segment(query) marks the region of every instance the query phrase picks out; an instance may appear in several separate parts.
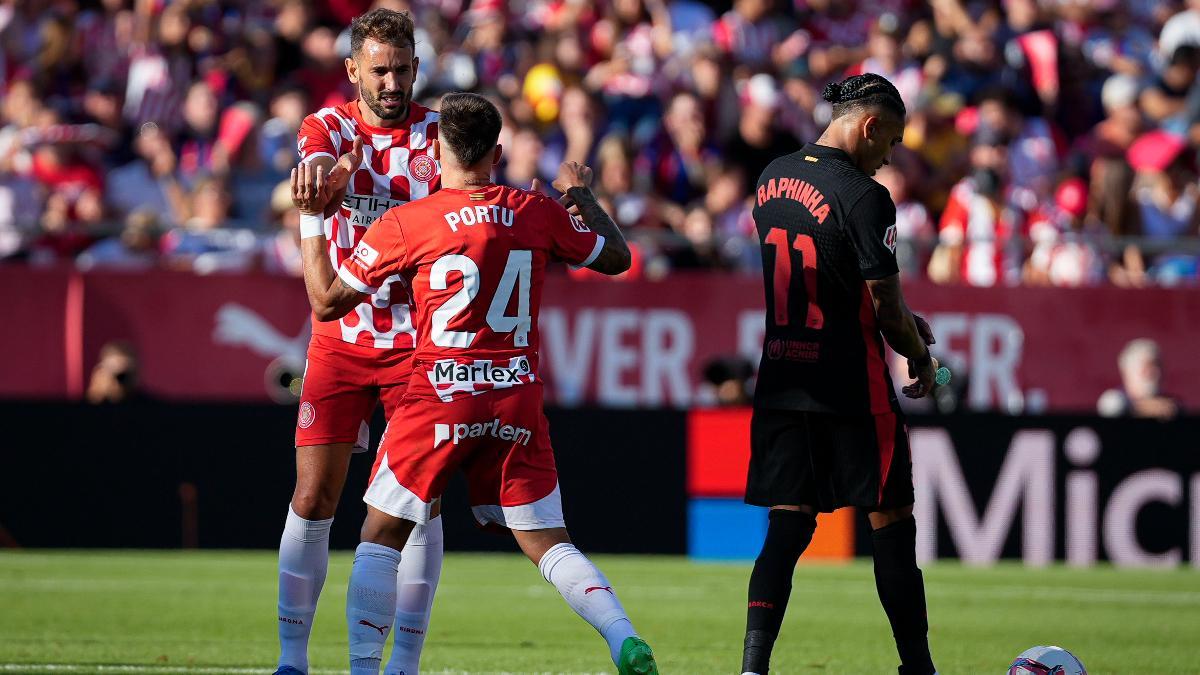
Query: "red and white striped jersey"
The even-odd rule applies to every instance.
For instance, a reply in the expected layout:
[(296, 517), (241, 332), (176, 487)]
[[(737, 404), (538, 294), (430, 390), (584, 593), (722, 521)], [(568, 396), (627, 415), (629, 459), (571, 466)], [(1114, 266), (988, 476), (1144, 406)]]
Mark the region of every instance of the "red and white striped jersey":
[(550, 197), (496, 184), (472, 190), (444, 189), (432, 197), (388, 211), (368, 233), (338, 273), (344, 282), (363, 293), (374, 293), (383, 281), (402, 275), (411, 289), (421, 337), (413, 359), (413, 373), (406, 396), (446, 402), (499, 389), (536, 383), (538, 363), (538, 317), (546, 266), (554, 259), (583, 267), (595, 261), (605, 240)]
[[(336, 270), (350, 256), (370, 225), (388, 209), (429, 195), (440, 187), (440, 166), (430, 155), (430, 140), (436, 138), (438, 113), (413, 102), (407, 120), (398, 128), (371, 127), (361, 119), (357, 99), (339, 106), (324, 108), (305, 119), (298, 134), (298, 149), (302, 162), (323, 156), (336, 158), (352, 149), (354, 137), (363, 138), (363, 162), (351, 180), (340, 210), (324, 222), (331, 263)], [(408, 290), (401, 276), (395, 275), (380, 284), (370, 298), (337, 322), (320, 322), (313, 318), (313, 333), (361, 345), (384, 349), (415, 347), (416, 332), (410, 313)]]

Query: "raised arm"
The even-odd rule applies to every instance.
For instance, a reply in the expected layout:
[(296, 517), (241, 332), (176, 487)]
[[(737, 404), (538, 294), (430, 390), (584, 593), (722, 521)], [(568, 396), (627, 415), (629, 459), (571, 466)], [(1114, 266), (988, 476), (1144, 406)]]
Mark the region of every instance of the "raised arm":
[[(291, 175), (292, 200), (301, 213), (301, 246), (305, 285), (311, 308), (318, 321), (332, 321), (342, 317), (363, 301), (366, 296), (339, 279), (328, 255), (328, 242), (324, 233), (324, 221), (338, 206), (358, 161), (352, 151), (335, 162), (332, 158), (323, 156), (317, 157), (294, 168)], [(356, 140), (355, 150), (361, 154), (361, 142)]]
[(564, 193), (577, 209), (580, 217), (589, 228), (604, 237), (604, 245), (599, 254), (588, 268), (606, 275), (618, 275), (628, 270), (631, 265), (631, 253), (620, 229), (599, 203), (596, 197), (589, 187), (592, 179), (592, 170), (587, 166), (574, 162), (564, 162), (560, 168), (558, 176), (553, 185), (560, 192)]

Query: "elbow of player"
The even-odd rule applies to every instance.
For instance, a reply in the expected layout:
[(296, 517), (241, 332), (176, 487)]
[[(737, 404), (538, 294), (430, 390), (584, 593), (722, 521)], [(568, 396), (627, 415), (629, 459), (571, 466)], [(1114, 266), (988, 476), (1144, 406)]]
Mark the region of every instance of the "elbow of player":
[(632, 254), (627, 242), (622, 239), (611, 243), (612, 248), (610, 257), (611, 261), (609, 274), (615, 275), (624, 273), (630, 269), (632, 265)]
[(339, 320), (346, 312), (339, 312), (338, 308), (326, 303), (322, 302), (320, 303), (314, 303), (313, 308), (314, 315), (319, 322), (329, 322)]
[(613, 274), (621, 274), (629, 270), (632, 265), (632, 255), (628, 245), (622, 245), (615, 259), (614, 264), (616, 270)]

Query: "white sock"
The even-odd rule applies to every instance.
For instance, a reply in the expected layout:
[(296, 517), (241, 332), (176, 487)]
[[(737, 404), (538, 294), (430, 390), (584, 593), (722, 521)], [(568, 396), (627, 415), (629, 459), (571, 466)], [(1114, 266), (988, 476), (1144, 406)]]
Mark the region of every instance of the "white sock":
[(350, 675), (378, 675), (384, 647), (395, 614), (397, 569), (401, 559), (401, 552), (379, 544), (364, 542), (357, 547), (349, 583), (346, 609), (349, 639)]
[(428, 627), (433, 600), (440, 577), (443, 557), (443, 535), (441, 518), (433, 518), (427, 525), (416, 525), (402, 552), (397, 583), (397, 605), (393, 630), (393, 650), (384, 671), (387, 675), (417, 675), (419, 671), (419, 662)]
[(299, 517), (289, 506), (288, 513), (280, 543), (279, 562), (278, 611), (280, 651), (279, 666), (289, 665), (304, 672), (308, 671), (308, 643), (319, 596), (326, 578), (328, 563), (329, 532), (333, 519), (309, 521)]
[(561, 543), (550, 548), (540, 560), (539, 569), (545, 579), (553, 584), (570, 606), (586, 621), (598, 630), (607, 643), (614, 663), (618, 662), (622, 644), (626, 638), (637, 635), (631, 623), (607, 580), (597, 567), (571, 544)]

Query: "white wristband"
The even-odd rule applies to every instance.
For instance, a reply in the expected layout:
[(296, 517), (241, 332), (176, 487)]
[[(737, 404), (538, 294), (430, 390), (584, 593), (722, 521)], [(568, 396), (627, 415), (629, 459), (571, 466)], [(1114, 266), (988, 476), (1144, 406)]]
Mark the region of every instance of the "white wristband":
[(300, 228), (301, 238), (306, 239), (314, 237), (324, 237), (324, 220), (322, 216), (318, 215), (301, 213), (300, 218)]

